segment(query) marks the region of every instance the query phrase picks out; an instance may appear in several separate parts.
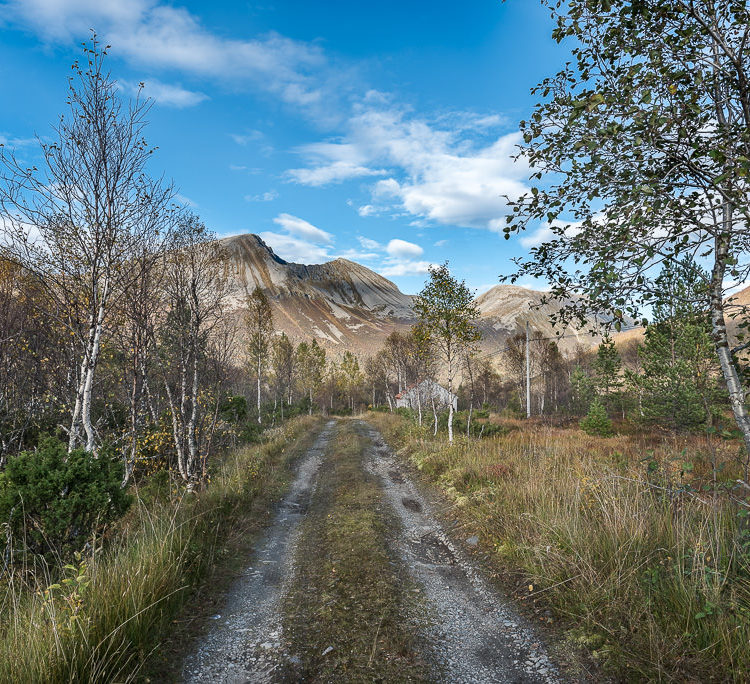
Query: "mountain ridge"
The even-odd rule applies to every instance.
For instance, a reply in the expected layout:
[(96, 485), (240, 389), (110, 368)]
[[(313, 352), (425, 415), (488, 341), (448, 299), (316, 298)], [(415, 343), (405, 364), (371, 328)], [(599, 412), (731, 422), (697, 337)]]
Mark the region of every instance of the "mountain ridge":
[[(381, 348), (387, 336), (394, 331), (406, 332), (416, 320), (413, 310), (413, 296), (404, 293), (391, 281), (359, 263), (340, 257), (324, 263), (308, 265), (285, 261), (256, 234), (246, 234), (220, 239), (228, 254), (232, 279), (230, 290), (235, 310), (242, 311), (247, 298), (257, 286), (263, 290), (271, 303), (276, 327), (296, 341), (313, 337), (335, 354), (348, 350), (361, 355), (371, 355)], [(506, 344), (508, 337), (522, 330), (528, 320), (533, 331), (546, 337), (555, 337), (556, 331), (549, 317), (559, 307), (541, 301), (545, 293), (515, 285), (499, 284), (474, 299), (481, 313), (478, 324), (483, 336), (482, 351), (493, 351)], [(592, 338), (587, 332), (572, 330), (560, 343), (562, 349), (571, 349), (578, 344), (591, 344)]]
[(247, 234), (222, 239), (221, 243), (227, 251), (233, 276), (230, 290), (236, 309), (242, 309), (246, 299), (256, 287), (260, 287), (269, 299), (274, 313), (276, 327), (297, 341), (314, 337), (325, 346), (337, 350), (350, 349), (358, 353), (372, 354), (381, 347), (387, 335), (396, 330), (406, 330), (413, 324), (412, 297), (401, 292), (395, 284), (366, 267), (341, 257), (322, 264), (301, 264), (284, 261), (257, 235)]

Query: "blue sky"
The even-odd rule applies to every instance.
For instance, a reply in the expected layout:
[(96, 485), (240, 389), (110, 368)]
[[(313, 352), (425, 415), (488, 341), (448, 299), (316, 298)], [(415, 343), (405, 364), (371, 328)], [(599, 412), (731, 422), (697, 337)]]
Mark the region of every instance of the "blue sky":
[(349, 0), (263, 2), (131, 0), (0, 0), (0, 141), (33, 158), (35, 133), (44, 137), (64, 108), (66, 77), (91, 27), (111, 46), (110, 69), (126, 94), (143, 82), (156, 103), (150, 115), (149, 142), (160, 147), (151, 171), (173, 178), (183, 198), (218, 235), (258, 232), (284, 259), (315, 264), (341, 256), (363, 263), (396, 282), (405, 292), (416, 293), (424, 282), (427, 265), (449, 260), (452, 272), (482, 292), (511, 270), (510, 260), (544, 236), (544, 228), (506, 242), (501, 234), (506, 208), (502, 195), (518, 196), (527, 185), (528, 169), (511, 159), (519, 140), (517, 123), (532, 111), (531, 86), (559, 69), (568, 54), (550, 38), (552, 22), (537, 0), (407, 1), (353, 2)]

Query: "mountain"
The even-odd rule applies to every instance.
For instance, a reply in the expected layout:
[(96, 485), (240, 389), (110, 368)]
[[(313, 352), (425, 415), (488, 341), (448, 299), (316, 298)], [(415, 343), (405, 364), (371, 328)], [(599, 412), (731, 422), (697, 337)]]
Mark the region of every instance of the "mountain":
[(348, 349), (357, 353), (372, 354), (380, 348), (388, 334), (395, 330), (405, 330), (413, 324), (412, 298), (402, 293), (395, 284), (362, 265), (341, 258), (319, 265), (307, 265), (285, 262), (257, 235), (248, 234), (222, 239), (222, 244), (229, 254), (232, 276), (232, 294), (237, 308), (241, 310), (248, 295), (257, 287), (262, 288), (274, 309), (274, 325), (295, 340), (315, 338), (325, 346), (336, 351)]
[[(386, 337), (393, 331), (406, 331), (415, 322), (412, 297), (401, 292), (395, 284), (360, 264), (341, 258), (318, 265), (307, 265), (290, 263), (282, 259), (257, 235), (247, 234), (221, 240), (229, 256), (231, 272), (231, 289), (235, 310), (241, 311), (249, 294), (257, 287), (263, 289), (273, 307), (275, 327), (297, 341), (314, 337), (335, 355), (347, 350), (363, 355), (370, 355), (381, 348)], [(481, 346), (484, 353), (496, 352), (504, 346), (508, 337), (523, 328), (528, 320), (533, 331), (540, 332), (546, 337), (555, 337), (555, 330), (549, 318), (558, 308), (550, 303), (540, 305), (543, 293), (511, 285), (498, 285), (476, 299), (481, 315), (479, 326), (483, 334)], [(592, 338), (586, 332), (569, 329), (559, 344), (563, 350), (572, 350), (578, 344), (590, 345)]]
[[(553, 326), (551, 316), (558, 311), (559, 306), (553, 302), (541, 303), (545, 293), (513, 285), (501, 284), (492, 288), (477, 298), (476, 302), (481, 314), (479, 325), (483, 335), (483, 346), (488, 352), (503, 346), (508, 337), (524, 329), (527, 321), (533, 334), (540, 333), (545, 337), (555, 338), (560, 329)], [(570, 327), (561, 330), (562, 335), (558, 343), (562, 351), (572, 351), (578, 344), (589, 347), (594, 339), (598, 344), (600, 337), (592, 337), (587, 331), (590, 325), (580, 331)]]
[[(743, 332), (740, 326), (746, 317), (738, 315), (745, 309), (750, 310), (750, 287), (744, 287), (744, 288), (726, 297), (724, 302), (727, 306), (725, 310), (725, 318), (731, 346), (739, 342), (738, 337)], [(632, 330), (618, 334), (614, 336), (615, 341), (619, 346), (631, 341), (643, 342), (645, 331), (645, 327), (638, 327)]]

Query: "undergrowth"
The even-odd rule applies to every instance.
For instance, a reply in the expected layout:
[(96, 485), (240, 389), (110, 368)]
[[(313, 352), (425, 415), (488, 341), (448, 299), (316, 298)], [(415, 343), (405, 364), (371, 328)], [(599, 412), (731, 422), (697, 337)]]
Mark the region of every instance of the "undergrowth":
[(144, 663), (170, 629), (171, 620), (189, 600), (195, 588), (207, 579), (217, 559), (229, 551), (233, 534), (244, 525), (261, 500), (268, 502), (278, 495), (289, 472), (288, 466), (312, 438), (320, 418), (301, 417), (268, 433), (265, 443), (232, 452), (214, 469), (208, 490), (194, 494), (171, 489), (168, 480), (155, 479), (150, 486), (138, 493), (135, 504), (114, 537), (105, 544), (93, 543), (94, 551), (78, 555), (52, 583), (37, 574), (33, 583), (19, 572), (4, 579), (0, 601), (0, 682), (130, 681), (136, 678)]
[(565, 619), (568, 639), (589, 650), (604, 668), (624, 680), (747, 682), (750, 669), (750, 549), (740, 508), (711, 484), (715, 467), (731, 480), (733, 443), (713, 448), (695, 438), (666, 438), (647, 449), (634, 437), (593, 438), (578, 430), (512, 423), (509, 433), (479, 441), (459, 437), (452, 446), (400, 417), (373, 413), (370, 418), (396, 449), (451, 498), (462, 521), (476, 530), (498, 571), (518, 570), (529, 582), (528, 601), (538, 598)]

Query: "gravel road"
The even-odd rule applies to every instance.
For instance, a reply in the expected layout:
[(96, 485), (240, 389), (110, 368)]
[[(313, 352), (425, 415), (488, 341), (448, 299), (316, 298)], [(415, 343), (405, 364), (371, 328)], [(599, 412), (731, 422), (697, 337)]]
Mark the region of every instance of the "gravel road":
[[(435, 670), (424, 674), (429, 681), (456, 683), (553, 683), (564, 681), (531, 625), (515, 611), (509, 601), (490, 586), (477, 568), (449, 538), (424, 497), (378, 433), (365, 421), (356, 421), (357, 431), (371, 440), (366, 453), (366, 469), (382, 483), (385, 498), (402, 525), (390, 543), (395, 554), (408, 569), (424, 598), (426, 614), (408, 617), (423, 623), (423, 642), (432, 645), (425, 657)], [(214, 617), (215, 623), (183, 664), (183, 682), (296, 682), (294, 647), (283, 640), (281, 600), (295, 576), (295, 552), (303, 519), (316, 485), (317, 475), (337, 422), (330, 421), (301, 461), (296, 477), (275, 518), (258, 543), (251, 564), (229, 591), (222, 612)]]
[(434, 645), (432, 657), (446, 674), (446, 680), (452, 683), (559, 682), (563, 681), (531, 626), (514, 610), (506, 599), (491, 588), (478, 570), (451, 541), (431, 511), (430, 506), (406, 474), (378, 432), (367, 424), (363, 424), (373, 444), (370, 451), (369, 470), (381, 478), (387, 499), (402, 523), (401, 535), (394, 543), (401, 558), (424, 593), (431, 619), (426, 621), (426, 642)]
[(316, 475), (321, 464), (336, 421), (330, 421), (301, 461), (297, 475), (289, 491), (282, 501), (275, 519), (258, 542), (252, 563), (230, 589), (222, 611), (214, 617), (215, 623), (192, 655), (187, 658), (183, 667), (184, 682), (207, 683), (269, 682), (278, 680), (277, 671), (284, 666), (281, 650), (281, 621), (280, 600), (288, 583), (293, 576), (293, 562), (299, 524), (305, 515), (315, 484)]

